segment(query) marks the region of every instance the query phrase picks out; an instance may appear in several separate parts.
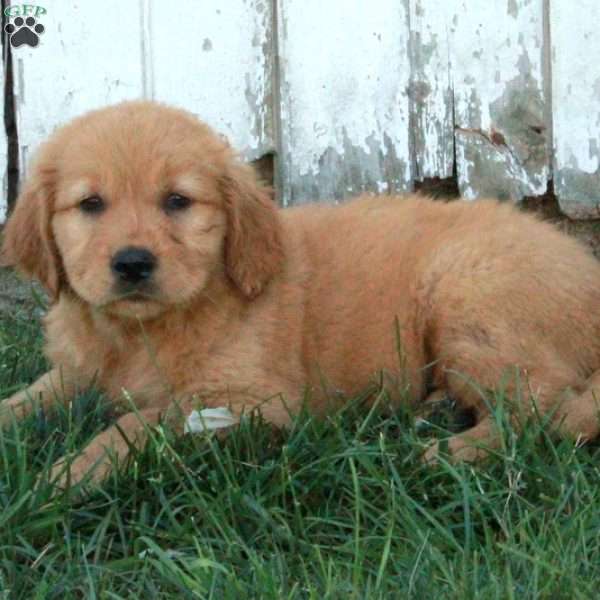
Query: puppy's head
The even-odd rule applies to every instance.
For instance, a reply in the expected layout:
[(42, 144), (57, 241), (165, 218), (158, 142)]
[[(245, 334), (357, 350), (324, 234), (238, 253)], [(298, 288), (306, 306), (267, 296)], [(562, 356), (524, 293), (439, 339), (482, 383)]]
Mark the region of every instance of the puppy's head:
[(203, 296), (214, 277), (229, 277), (247, 299), (255, 298), (280, 268), (283, 260), (278, 217), (267, 190), (259, 185), (252, 170), (239, 162), (227, 144), (189, 113), (148, 102), (130, 102), (89, 113), (57, 131), (40, 149), (4, 232), (3, 262), (15, 265), (29, 275), (38, 278), (55, 298), (65, 286), (89, 304), (116, 315), (153, 318), (174, 305), (185, 305)]

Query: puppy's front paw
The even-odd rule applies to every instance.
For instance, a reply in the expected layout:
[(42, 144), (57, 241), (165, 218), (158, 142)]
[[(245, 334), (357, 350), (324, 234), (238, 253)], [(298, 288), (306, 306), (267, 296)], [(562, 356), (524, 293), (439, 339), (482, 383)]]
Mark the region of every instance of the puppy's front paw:
[(421, 459), (423, 463), (428, 464), (437, 464), (439, 461), (440, 445), (438, 441), (434, 441), (428, 445)]
[(455, 435), (446, 440), (433, 442), (429, 445), (422, 458), (423, 462), (427, 464), (438, 464), (441, 455), (444, 455), (450, 463), (464, 462), (471, 463), (477, 462), (486, 457), (489, 453), (483, 447), (477, 446), (477, 442), (470, 439), (466, 439), (460, 435)]
[(106, 477), (110, 470), (110, 462), (107, 456), (99, 457), (95, 457), (95, 461), (86, 454), (82, 454), (73, 460), (63, 457), (54, 463), (49, 474), (49, 482), (53, 484), (57, 489), (64, 490), (69, 487), (73, 488), (83, 483), (87, 483), (95, 484), (99, 483)]
[(13, 395), (0, 401), (0, 429), (6, 429), (14, 422), (19, 420), (20, 413), (22, 413), (24, 403), (27, 402), (27, 397), (21, 392)]
[(5, 401), (0, 401), (0, 430), (7, 429), (13, 421), (14, 415), (10, 409), (5, 406)]

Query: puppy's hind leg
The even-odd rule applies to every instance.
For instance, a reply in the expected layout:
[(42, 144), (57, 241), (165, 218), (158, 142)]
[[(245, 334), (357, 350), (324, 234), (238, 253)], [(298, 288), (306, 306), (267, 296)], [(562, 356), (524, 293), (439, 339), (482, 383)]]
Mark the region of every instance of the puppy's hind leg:
[[(495, 420), (487, 405), (483, 391), (495, 389), (503, 383), (504, 396), (509, 400), (509, 409), (514, 417), (512, 423), (519, 425), (518, 416), (531, 414), (536, 411), (543, 415), (552, 414), (561, 398), (566, 398), (570, 405), (563, 404), (562, 413), (565, 419), (577, 404), (581, 415), (592, 416), (591, 388), (588, 393), (569, 398), (569, 389), (582, 389), (582, 381), (574, 369), (554, 353), (541, 351), (536, 354), (531, 353), (529, 368), (520, 370), (510, 366), (518, 361), (502, 361), (492, 354), (479, 349), (479, 353), (466, 351), (464, 346), (453, 354), (461, 358), (446, 362), (445, 368), (436, 374), (437, 384), (447, 388), (460, 405), (472, 409), (476, 416), (476, 424), (471, 428), (448, 439), (448, 450), (451, 459), (474, 461), (486, 456), (486, 449), (492, 451), (501, 447), (502, 439), (495, 425)], [(441, 449), (438, 441), (426, 451), (425, 460), (433, 462)], [(566, 424), (566, 429), (573, 430), (576, 424), (569, 420)], [(600, 372), (596, 381), (600, 393)], [(598, 422), (595, 418), (593, 427), (598, 427)]]
[[(547, 411), (554, 412), (552, 419), (562, 434), (586, 441), (596, 438), (600, 433), (600, 371), (596, 371), (585, 383), (582, 389), (578, 391), (566, 385), (556, 394), (541, 391), (542, 387), (538, 388), (537, 403), (542, 414)], [(474, 462), (486, 456), (489, 451), (500, 447), (500, 437), (496, 431), (493, 417), (489, 415), (482, 418), (476, 426), (460, 434), (451, 437), (448, 441), (448, 452), (452, 459)], [(439, 453), (441, 443), (437, 442), (426, 451), (424, 459), (428, 462), (435, 461)], [(533, 392), (536, 388), (530, 382), (530, 387)], [(530, 402), (530, 398), (522, 398), (526, 402)], [(559, 391), (554, 387), (554, 392)]]
[(569, 390), (559, 402), (553, 420), (563, 435), (570, 436), (586, 441), (592, 440), (600, 435), (600, 370), (594, 373), (585, 383), (580, 393)]
[[(452, 460), (471, 462), (475, 462), (484, 458), (488, 455), (488, 450), (492, 450), (499, 446), (500, 440), (496, 431), (493, 417), (488, 415), (479, 421), (476, 425), (464, 432), (454, 435), (447, 440), (448, 448), (448, 454)], [(440, 454), (442, 443), (438, 441), (429, 446), (423, 457), (424, 462), (436, 462)]]

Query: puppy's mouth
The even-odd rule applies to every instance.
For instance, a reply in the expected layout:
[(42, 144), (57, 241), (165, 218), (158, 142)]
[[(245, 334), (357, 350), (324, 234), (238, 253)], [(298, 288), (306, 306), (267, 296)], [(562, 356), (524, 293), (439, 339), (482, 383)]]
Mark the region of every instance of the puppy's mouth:
[(126, 291), (122, 289), (115, 289), (109, 300), (101, 307), (104, 312), (115, 316), (142, 319), (155, 318), (164, 312), (166, 305), (157, 290), (151, 290), (147, 289), (134, 289)]
[(122, 304), (128, 304), (130, 303), (138, 305), (160, 303), (160, 295), (154, 285), (146, 283), (141, 285), (117, 285), (113, 290), (111, 303)]
[(150, 282), (130, 283), (120, 282), (113, 286), (113, 296), (115, 300), (122, 301), (143, 302), (148, 301), (157, 300), (158, 292), (155, 285)]
[(135, 292), (123, 294), (117, 297), (117, 301), (127, 301), (136, 303), (140, 303), (152, 301), (156, 301), (156, 298), (153, 296), (145, 293)]

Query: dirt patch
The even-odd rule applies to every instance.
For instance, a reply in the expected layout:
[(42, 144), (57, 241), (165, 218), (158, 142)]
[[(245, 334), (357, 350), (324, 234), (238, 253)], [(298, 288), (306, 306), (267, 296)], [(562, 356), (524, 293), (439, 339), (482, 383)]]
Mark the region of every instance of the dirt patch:
[(47, 304), (47, 297), (42, 287), (36, 282), (29, 281), (17, 275), (13, 269), (5, 268), (0, 268), (0, 311), (4, 312), (18, 310), (32, 311), (38, 314), (42, 314)]
[(549, 190), (544, 196), (525, 198), (522, 203), (523, 208), (538, 215), (544, 220), (551, 222), (561, 230), (569, 235), (574, 236), (590, 248), (596, 257), (600, 259), (600, 220), (572, 220), (565, 216), (560, 210), (557, 198), (550, 186)]

